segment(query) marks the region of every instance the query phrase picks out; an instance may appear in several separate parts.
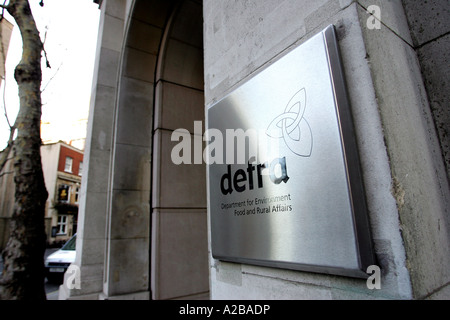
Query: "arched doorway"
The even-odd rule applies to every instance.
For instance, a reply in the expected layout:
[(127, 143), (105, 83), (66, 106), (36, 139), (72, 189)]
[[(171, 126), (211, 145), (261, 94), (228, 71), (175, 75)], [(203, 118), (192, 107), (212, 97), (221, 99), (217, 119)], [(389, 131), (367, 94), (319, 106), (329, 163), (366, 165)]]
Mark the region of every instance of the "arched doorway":
[(204, 298), (209, 296), (207, 241), (206, 176), (205, 165), (188, 164), (174, 165), (171, 159), (171, 151), (176, 142), (171, 141), (172, 132), (179, 128), (187, 129), (191, 135), (191, 141), (203, 138), (199, 136), (194, 136), (194, 121), (204, 121), (203, 64), (203, 26), (201, 1), (186, 0), (177, 2), (167, 23), (159, 51), (155, 82), (155, 109), (153, 143), (152, 214), (151, 279), (153, 299), (185, 298)]
[[(123, 64), (116, 129), (117, 150), (122, 149), (124, 153), (135, 152), (143, 155), (141, 164), (117, 163), (116, 172), (126, 173), (133, 180), (142, 184), (137, 189), (126, 190), (133, 200), (149, 187), (151, 196), (149, 200), (150, 224), (150, 288), (153, 299), (172, 299), (190, 297), (207, 297), (209, 289), (208, 279), (206, 191), (205, 165), (174, 165), (171, 160), (171, 150), (175, 143), (171, 141), (171, 133), (178, 128), (185, 128), (193, 134), (194, 121), (204, 121), (203, 74), (203, 30), (201, 1), (189, 0), (176, 1), (146, 0), (137, 0), (130, 22)], [(146, 168), (145, 156), (151, 154), (151, 173), (139, 167)], [(151, 129), (151, 141), (146, 140)], [(114, 281), (114, 274), (111, 274), (110, 281)], [(128, 146), (120, 145), (125, 140)]]
[(96, 76), (85, 155), (87, 169), (82, 188), (76, 263), (81, 268), (81, 290), (66, 290), (61, 296), (72, 298), (79, 296), (86, 298), (180, 299), (184, 298), (199, 299), (209, 298), (206, 192), (205, 165), (174, 165), (171, 160), (171, 149), (177, 143), (171, 141), (171, 133), (178, 128), (187, 129), (193, 135), (194, 121), (204, 121), (203, 68), (203, 35), (202, 2), (197, 0), (103, 0)]

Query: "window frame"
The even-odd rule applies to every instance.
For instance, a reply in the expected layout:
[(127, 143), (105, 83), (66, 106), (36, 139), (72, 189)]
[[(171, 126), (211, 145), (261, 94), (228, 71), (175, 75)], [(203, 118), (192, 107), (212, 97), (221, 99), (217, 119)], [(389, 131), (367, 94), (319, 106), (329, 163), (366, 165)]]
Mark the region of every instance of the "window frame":
[(74, 159), (72, 157), (68, 156), (66, 156), (65, 161), (64, 172), (71, 173), (73, 173), (73, 161)]
[(68, 215), (58, 215), (57, 222), (58, 232), (57, 230), (57, 235), (66, 235), (67, 233), (68, 219)]

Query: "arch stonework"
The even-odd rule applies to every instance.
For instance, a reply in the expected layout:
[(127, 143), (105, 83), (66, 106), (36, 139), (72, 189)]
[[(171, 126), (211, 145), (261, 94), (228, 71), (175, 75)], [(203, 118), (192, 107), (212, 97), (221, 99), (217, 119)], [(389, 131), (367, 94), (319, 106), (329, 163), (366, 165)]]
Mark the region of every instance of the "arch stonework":
[[(76, 263), (81, 272), (81, 290), (69, 290), (67, 282), (60, 289), (60, 299), (175, 299), (179, 298), (244, 299), (440, 299), (449, 297), (450, 261), (450, 194), (444, 140), (439, 140), (443, 130), (442, 124), (447, 97), (442, 94), (439, 70), (445, 70), (444, 48), (448, 47), (448, 26), (442, 13), (448, 6), (445, 0), (434, 1), (419, 5), (399, 1), (374, 1), (381, 11), (379, 29), (367, 27), (373, 17), (368, 13), (369, 3), (364, 0), (287, 0), (283, 1), (187, 0), (102, 0), (101, 5), (101, 20), (81, 194)], [(193, 139), (201, 139), (193, 133), (193, 121), (203, 120), (205, 106), (210, 107), (285, 54), (302, 44), (330, 24), (335, 25), (353, 115), (375, 252), (381, 272), (381, 290), (370, 290), (364, 280), (219, 261), (208, 255), (206, 185), (205, 169), (202, 165), (174, 166), (170, 159), (171, 133), (176, 128), (188, 128)]]
[(99, 40), (86, 150), (87, 160), (82, 191), (79, 224), (83, 226), (78, 233), (76, 262), (81, 271), (81, 290), (70, 290), (66, 284), (60, 287), (60, 299), (113, 299), (117, 298), (148, 299), (209, 298), (208, 274), (205, 169), (203, 165), (187, 166), (175, 166), (171, 161), (170, 154), (173, 144), (170, 140), (171, 132), (179, 127), (193, 132), (193, 122), (204, 120), (203, 76), (203, 30), (201, 1), (191, 0), (151, 1), (102, 1)]

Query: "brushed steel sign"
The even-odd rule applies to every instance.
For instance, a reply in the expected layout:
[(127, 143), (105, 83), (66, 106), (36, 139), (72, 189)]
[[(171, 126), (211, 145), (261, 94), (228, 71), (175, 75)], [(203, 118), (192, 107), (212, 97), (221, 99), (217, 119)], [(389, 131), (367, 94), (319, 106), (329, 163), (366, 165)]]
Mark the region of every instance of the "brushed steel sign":
[[(205, 150), (213, 161), (208, 161), (210, 219), (212, 256), (217, 259), (235, 262), (357, 277), (367, 277), (366, 267), (375, 263), (372, 247), (364, 192), (350, 110), (334, 27), (330, 26), (275, 62), (208, 109), (209, 146)], [(223, 150), (219, 150), (219, 141), (223, 146)]]

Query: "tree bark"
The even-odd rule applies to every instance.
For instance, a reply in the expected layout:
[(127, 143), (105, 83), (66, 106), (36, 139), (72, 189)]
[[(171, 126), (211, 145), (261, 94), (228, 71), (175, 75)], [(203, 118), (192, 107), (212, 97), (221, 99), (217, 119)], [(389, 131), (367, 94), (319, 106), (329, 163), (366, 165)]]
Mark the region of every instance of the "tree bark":
[(5, 7), (15, 20), (21, 32), (23, 45), (23, 52), (21, 61), (15, 70), (15, 76), (19, 89), (20, 107), (15, 125), (17, 136), (12, 146), (14, 166), (15, 196), (14, 212), (11, 221), (11, 233), (3, 254), (4, 268), (0, 285), (0, 299), (31, 300), (45, 300), (44, 277), (45, 227), (44, 223), (45, 211), (45, 203), (48, 196), (43, 177), (40, 152), (41, 140), (40, 136), (41, 102), (41, 93), (40, 89), (42, 77), (41, 66), (41, 55), (43, 47), (29, 4), (27, 0), (11, 0)]

